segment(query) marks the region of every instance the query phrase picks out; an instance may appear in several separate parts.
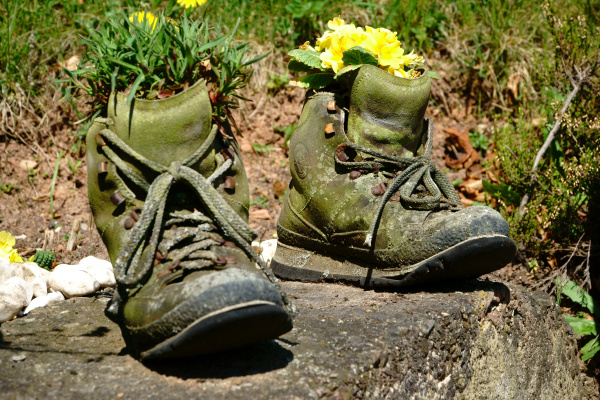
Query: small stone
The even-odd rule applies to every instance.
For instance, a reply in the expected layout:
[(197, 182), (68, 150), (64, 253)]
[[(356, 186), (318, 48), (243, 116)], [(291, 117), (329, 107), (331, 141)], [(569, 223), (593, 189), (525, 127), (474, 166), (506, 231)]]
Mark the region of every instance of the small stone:
[(260, 242), (255, 241), (251, 244), (253, 248), (259, 248), (258, 252), (260, 256), (266, 263), (270, 263), (275, 253), (277, 246), (277, 239), (271, 239)]
[(22, 272), (22, 278), (27, 282), (31, 284), (33, 288), (33, 297), (38, 297), (47, 295), (47, 284), (46, 277), (48, 276), (49, 272), (40, 267), (34, 262), (27, 262), (25, 263), (12, 263), (14, 264), (18, 264), (17, 268), (21, 268)]
[(83, 266), (87, 267), (91, 265), (99, 266), (103, 266), (104, 267), (112, 272), (114, 271), (112, 263), (106, 260), (101, 259), (94, 256), (89, 256), (84, 258), (79, 262), (79, 266)]
[(14, 269), (10, 264), (8, 260), (4, 258), (0, 258), (0, 283), (4, 282), (14, 276)]
[(19, 162), (19, 166), (23, 171), (27, 172), (32, 169), (36, 168), (38, 164), (35, 160), (29, 159), (24, 159)]
[(46, 306), (47, 305), (65, 300), (64, 295), (60, 292), (53, 292), (43, 296), (33, 299), (23, 312), (24, 315), (26, 315), (34, 309)]
[(0, 284), (0, 323), (10, 320), (16, 316), (23, 308), (28, 305), (33, 294), (33, 287), (19, 277), (13, 277)]
[(22, 361), (26, 359), (26, 354), (23, 353), (12, 356), (11, 359), (12, 361), (17, 362)]
[(111, 287), (116, 286), (116, 282), (113, 270), (113, 266), (110, 262), (91, 256), (89, 256), (81, 260), (78, 266), (81, 270), (86, 272), (89, 274), (99, 283), (100, 287)]
[(60, 264), (51, 273), (48, 280), (48, 286), (54, 290), (60, 292), (67, 298), (82, 296), (94, 293), (100, 289), (100, 285), (93, 276), (79, 267), (65, 264)]

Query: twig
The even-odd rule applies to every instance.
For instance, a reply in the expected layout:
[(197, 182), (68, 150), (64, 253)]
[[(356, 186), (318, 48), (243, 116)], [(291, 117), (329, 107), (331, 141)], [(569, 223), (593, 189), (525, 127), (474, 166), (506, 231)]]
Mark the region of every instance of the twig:
[(582, 285), (582, 287), (583, 287), (587, 286), (589, 291), (592, 288), (590, 272), (590, 258), (591, 252), (592, 242), (591, 239), (588, 246), (588, 250), (586, 262), (586, 267), (584, 271), (584, 281)]
[(248, 117), (248, 120), (251, 120), (264, 105), (266, 102), (267, 98), (266, 94), (265, 96), (263, 96), (257, 105), (255, 109)]
[[(568, 95), (562, 108), (559, 113), (556, 114), (557, 118), (554, 125), (542, 146), (536, 155), (531, 172), (534, 177), (539, 163), (552, 142), (555, 136), (562, 124), (563, 118), (571, 103), (579, 91), (585, 80), (587, 79), (591, 66), (588, 66), (582, 73), (579, 68), (575, 67), (578, 77), (576, 82), (571, 75), (567, 74), (574, 89)], [(524, 214), (526, 206), (530, 197), (530, 193), (526, 193), (523, 197), (519, 206), (518, 212), (521, 216)]]
[(50, 208), (51, 220), (54, 220), (54, 191), (60, 164), (60, 160), (63, 155), (63, 154), (62, 150), (58, 155), (55, 166), (54, 171), (53, 178), (51, 183), (50, 192)]

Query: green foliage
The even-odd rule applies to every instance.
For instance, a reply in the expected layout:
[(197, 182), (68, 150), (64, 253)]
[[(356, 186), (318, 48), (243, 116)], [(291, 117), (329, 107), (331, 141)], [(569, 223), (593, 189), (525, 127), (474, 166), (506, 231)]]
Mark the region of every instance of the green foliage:
[(487, 151), (488, 147), (488, 140), (486, 136), (479, 132), (475, 131), (473, 132), (469, 132), (469, 135), (470, 141), (473, 147), (480, 152), (483, 157), (485, 157), (485, 152)]
[(268, 87), (270, 93), (272, 94), (277, 92), (285, 87), (289, 82), (288, 74), (286, 73), (279, 75), (280, 74), (271, 73), (270, 75), (270, 79), (267, 83), (267, 89)]
[(302, 70), (306, 71), (307, 70), (317, 69), (322, 71), (326, 70), (322, 67), (322, 63), (320, 59), (320, 53), (312, 50), (307, 50), (295, 49), (288, 52), (288, 55), (293, 58), (289, 61), (294, 71)]
[(268, 208), (269, 206), (269, 202), (268, 198), (263, 195), (262, 194), (259, 198), (250, 202), (250, 206), (255, 205), (259, 206), (263, 208)]
[[(594, 318), (600, 317), (600, 304), (573, 281), (567, 279), (563, 281), (557, 278), (555, 282), (557, 286), (557, 303), (560, 304), (561, 299), (561, 295), (567, 296), (575, 303), (587, 309)], [(598, 331), (595, 319), (566, 316), (564, 317), (571, 326), (576, 334), (584, 336), (591, 335), (596, 336), (584, 344), (581, 349), (581, 358), (584, 362), (590, 359), (600, 350), (600, 345), (598, 342)]]
[(252, 147), (255, 152), (260, 153), (267, 153), (272, 151), (273, 149), (273, 147), (269, 144), (262, 144), (258, 143), (254, 142), (256, 143), (252, 143)]
[(274, 129), (275, 132), (283, 135), (284, 141), (284, 143), (282, 147), (285, 149), (289, 149), (289, 144), (292, 136), (295, 130), (297, 129), (298, 123), (293, 123), (293, 124), (283, 127), (275, 126)]
[(74, 88), (83, 89), (93, 100), (94, 109), (100, 111), (106, 107), (110, 93), (114, 91), (128, 92), (127, 102), (131, 102), (135, 96), (147, 99), (168, 97), (192, 85), (201, 79), (205, 79), (209, 86), (216, 116), (222, 118), (230, 115), (230, 108), (236, 107), (236, 97), (240, 98), (236, 92), (247, 84), (249, 73), (246, 67), (267, 55), (252, 58), (248, 58), (249, 44), (237, 44), (232, 41), (238, 26), (226, 35), (219, 26), (212, 27), (201, 20), (190, 21), (185, 13), (176, 21), (159, 14), (155, 17), (133, 18), (129, 19), (125, 13), (121, 12), (102, 22), (97, 28), (89, 27), (89, 36), (81, 39), (87, 49), (80, 63), (80, 69), (73, 71), (64, 70), (70, 79), (66, 80), (73, 85), (66, 90)]
[(379, 61), (367, 50), (359, 46), (356, 46), (344, 51), (342, 59), (345, 65), (358, 65), (367, 64), (377, 66)]

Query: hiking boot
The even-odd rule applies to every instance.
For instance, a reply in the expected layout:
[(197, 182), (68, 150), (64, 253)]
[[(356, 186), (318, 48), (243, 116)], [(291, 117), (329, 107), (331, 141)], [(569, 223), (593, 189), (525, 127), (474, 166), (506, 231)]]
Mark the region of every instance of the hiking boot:
[(211, 106), (205, 83), (201, 81), (187, 90), (170, 98), (153, 101), (135, 99), (131, 105), (126, 105), (124, 94), (110, 96), (106, 118), (97, 118), (87, 134), (88, 180), (89, 199), (95, 222), (115, 268), (117, 290), (106, 311), (107, 316), (119, 324), (128, 347), (143, 359), (189, 356), (227, 349), (277, 337), (291, 329), (290, 305), (271, 272), (248, 244), (257, 235), (247, 224), (249, 199), (247, 181), (238, 146), (228, 127), (222, 134), (212, 122)]
[(477, 206), (464, 208), (451, 183), (434, 165), (431, 159), (433, 122), (423, 119), (430, 93), (430, 78), (426, 74), (416, 79), (402, 79), (370, 65), (363, 65), (349, 85), (351, 89), (338, 94), (326, 92), (308, 92), (299, 124), (290, 142), (290, 167), (292, 179), (288, 196), (278, 222), (278, 248), (271, 264), (275, 275), (286, 279), (312, 281), (343, 281), (369, 287), (395, 287), (477, 277), (503, 267), (514, 258), (516, 246), (510, 238), (508, 224), (497, 212), (487, 207)]

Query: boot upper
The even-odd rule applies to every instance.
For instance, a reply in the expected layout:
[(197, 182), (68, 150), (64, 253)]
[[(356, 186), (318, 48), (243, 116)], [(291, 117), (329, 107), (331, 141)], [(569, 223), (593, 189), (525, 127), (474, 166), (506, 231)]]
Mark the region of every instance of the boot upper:
[[(413, 80), (399, 78), (372, 66), (363, 66), (355, 79), (349, 96), (326, 92), (308, 93), (297, 130), (293, 134), (290, 145), (290, 167), (292, 179), (289, 194), (278, 223), (278, 233), (281, 243), (319, 249), (374, 261), (382, 268), (398, 270), (427, 258), (456, 244), (474, 237), (500, 235), (508, 236), (508, 224), (497, 212), (487, 207), (472, 207), (463, 210), (456, 194), (443, 196), (437, 206), (416, 208), (399, 199), (404, 187), (389, 196), (378, 219), (376, 213), (389, 186), (402, 171), (394, 162), (381, 161), (381, 157), (418, 158), (422, 153), (431, 123), (423, 119), (429, 93), (429, 77)], [(409, 194), (410, 200), (432, 196), (424, 186), (425, 174), (420, 178), (415, 175), (413, 189)], [(428, 169), (439, 182), (441, 173), (428, 160), (420, 170)], [(371, 225), (376, 225), (370, 245), (368, 236)], [(378, 164), (375, 168), (360, 169), (368, 163)]]

